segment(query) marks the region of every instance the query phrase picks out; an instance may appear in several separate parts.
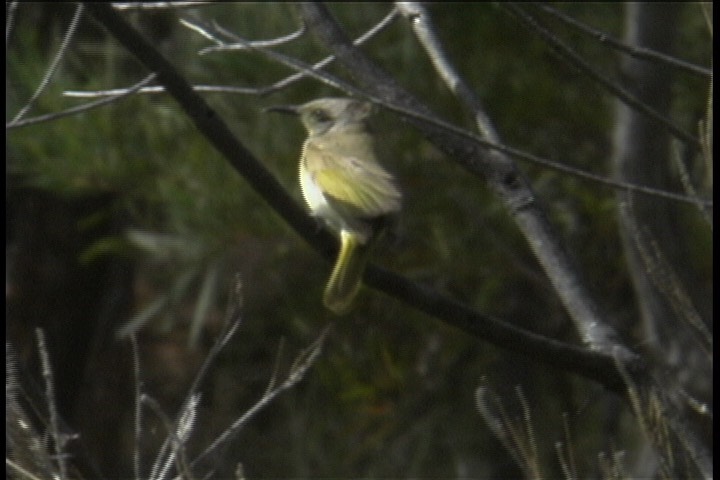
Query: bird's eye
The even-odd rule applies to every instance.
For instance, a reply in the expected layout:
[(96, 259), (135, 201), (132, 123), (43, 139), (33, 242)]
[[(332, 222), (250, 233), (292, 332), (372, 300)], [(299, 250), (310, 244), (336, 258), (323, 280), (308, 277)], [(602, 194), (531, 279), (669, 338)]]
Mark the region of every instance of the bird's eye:
[(325, 122), (330, 120), (330, 117), (326, 111), (321, 109), (316, 109), (311, 112), (312, 117), (317, 121), (320, 122)]

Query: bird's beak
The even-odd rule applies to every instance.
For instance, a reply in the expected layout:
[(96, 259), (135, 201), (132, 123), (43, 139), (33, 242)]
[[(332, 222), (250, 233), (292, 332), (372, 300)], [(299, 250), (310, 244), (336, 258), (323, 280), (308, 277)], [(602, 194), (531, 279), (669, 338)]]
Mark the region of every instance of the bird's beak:
[(297, 106), (291, 105), (280, 105), (274, 106), (267, 107), (262, 111), (267, 112), (275, 112), (282, 113), (286, 114), (299, 115), (299, 111)]

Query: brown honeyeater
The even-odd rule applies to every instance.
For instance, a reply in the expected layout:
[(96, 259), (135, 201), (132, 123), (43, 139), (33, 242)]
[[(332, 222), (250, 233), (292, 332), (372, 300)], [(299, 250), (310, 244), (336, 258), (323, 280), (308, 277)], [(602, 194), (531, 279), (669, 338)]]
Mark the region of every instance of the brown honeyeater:
[(313, 216), (320, 217), (341, 239), (340, 251), (325, 289), (323, 299), (325, 306), (336, 314), (348, 313), (359, 288), (370, 251), (382, 233), (390, 218), (400, 211), (402, 196), (391, 174), (382, 167), (377, 159), (374, 137), (368, 128), (367, 119), (373, 111), (371, 103), (349, 98), (322, 98), (297, 106), (272, 107), (267, 110), (298, 114), (309, 134), (303, 146), (299, 167), (299, 177), (302, 194)]

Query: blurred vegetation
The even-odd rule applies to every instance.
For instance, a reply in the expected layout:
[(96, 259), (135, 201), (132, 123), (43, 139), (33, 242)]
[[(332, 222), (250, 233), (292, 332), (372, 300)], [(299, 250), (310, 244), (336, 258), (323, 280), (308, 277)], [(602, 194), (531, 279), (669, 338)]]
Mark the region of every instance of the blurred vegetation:
[[(519, 384), (532, 407), (532, 418), (546, 478), (561, 476), (553, 445), (563, 437), (563, 413), (568, 415), (579, 472), (597, 472), (597, 452), (632, 450), (640, 434), (633, 428), (628, 407), (601, 394), (599, 386), (487, 345), (415, 312), (375, 291), (363, 290), (356, 312), (338, 321), (322, 309), (321, 292), (330, 267), (294, 234), (198, 133), (171, 98), (159, 93), (134, 95), (107, 106), (48, 122), (7, 131), (7, 171), (14, 182), (73, 199), (108, 193), (110, 201), (80, 220), (80, 230), (108, 218), (122, 218), (122, 232), (96, 238), (80, 255), (84, 263), (120, 256), (134, 264), (132, 316), (112, 326), (114, 332), (132, 326), (151, 339), (189, 330), (177, 340), (184, 350), (203, 349), (218, 328), (233, 274), (241, 273), (244, 299), (243, 325), (214, 370), (204, 398), (208, 430), (217, 431), (263, 394), (282, 338), (287, 359), (313, 340), (328, 320), (336, 323), (322, 355), (303, 383), (279, 398), (248, 424), (226, 455), (243, 465), (248, 478), (309, 477), (516, 477), (521, 473), (483, 422), (474, 405), (474, 393), (483, 378), (511, 403)], [(576, 341), (564, 311), (509, 215), (477, 179), (455, 165), (389, 112), (380, 112), (375, 119), (385, 165), (396, 174), (404, 194), (403, 215), (395, 238), (376, 252), (376, 262), (446, 293), (486, 313), (560, 340)], [(600, 88), (550, 52), (546, 45), (497, 4), (438, 3), (427, 5), (451, 57), (481, 98), (507, 145), (607, 176), (614, 102)], [(193, 83), (261, 88), (292, 72), (256, 54), (240, 51), (197, 55), (209, 42), (179, 24), (178, 18), (211, 20), (247, 39), (270, 39), (298, 29), (299, 21), (291, 3), (237, 3), (158, 12), (124, 12)], [(614, 191), (533, 165), (523, 165), (570, 249), (574, 251), (597, 293), (630, 336), (638, 315), (620, 248)], [(304, 133), (297, 122), (261, 112), (267, 106), (341, 94), (307, 78), (271, 95), (203, 94), (241, 140), (301, 202), (295, 171)], [(130, 86), (148, 74), (86, 15), (61, 65), (28, 116), (59, 111), (85, 101), (62, 95), (67, 90), (93, 91)], [(6, 117), (12, 118), (35, 89), (56, 51), (74, 8), (73, 4), (20, 3), (7, 52)], [(472, 124), (438, 77), (401, 19), (362, 47), (406, 87), (446, 118), (471, 128)], [(702, 78), (677, 74), (672, 119), (693, 133), (705, 112), (708, 87)], [(710, 64), (712, 45), (700, 9), (689, 3), (683, 11), (677, 55), (702, 65)], [(694, 207), (682, 206), (684, 227), (694, 235), (686, 266), (711, 289), (711, 236)], [(623, 20), (622, 3), (555, 5), (571, 16), (619, 39)], [(557, 21), (553, 29), (591, 64), (611, 77), (617, 74), (618, 54)], [(332, 11), (351, 35), (359, 35), (388, 13), (388, 4), (331, 4)], [(277, 49), (310, 62), (327, 54), (308, 36)], [(130, 450), (105, 460), (120, 478), (130, 467)], [(151, 390), (169, 408), (178, 401)], [(328, 70), (347, 79), (348, 74), (333, 65)]]

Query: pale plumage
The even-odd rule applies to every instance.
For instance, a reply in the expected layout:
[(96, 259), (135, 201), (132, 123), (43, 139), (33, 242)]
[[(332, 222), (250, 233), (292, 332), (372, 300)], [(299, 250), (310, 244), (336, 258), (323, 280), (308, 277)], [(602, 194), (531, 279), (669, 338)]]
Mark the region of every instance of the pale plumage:
[(373, 135), (368, 131), (365, 121), (372, 111), (372, 105), (358, 100), (343, 98), (323, 98), (295, 107), (277, 107), (273, 110), (298, 114), (308, 131), (308, 137), (304, 144), (299, 169), (300, 184), (303, 196), (313, 215), (322, 219), (341, 236), (341, 249), (325, 290), (324, 303), (331, 310), (338, 314), (347, 313), (360, 286), (360, 282), (368, 254), (383, 228), (383, 218), (398, 212), (401, 206), (401, 193), (395, 184), (393, 176), (380, 165), (376, 155)]

